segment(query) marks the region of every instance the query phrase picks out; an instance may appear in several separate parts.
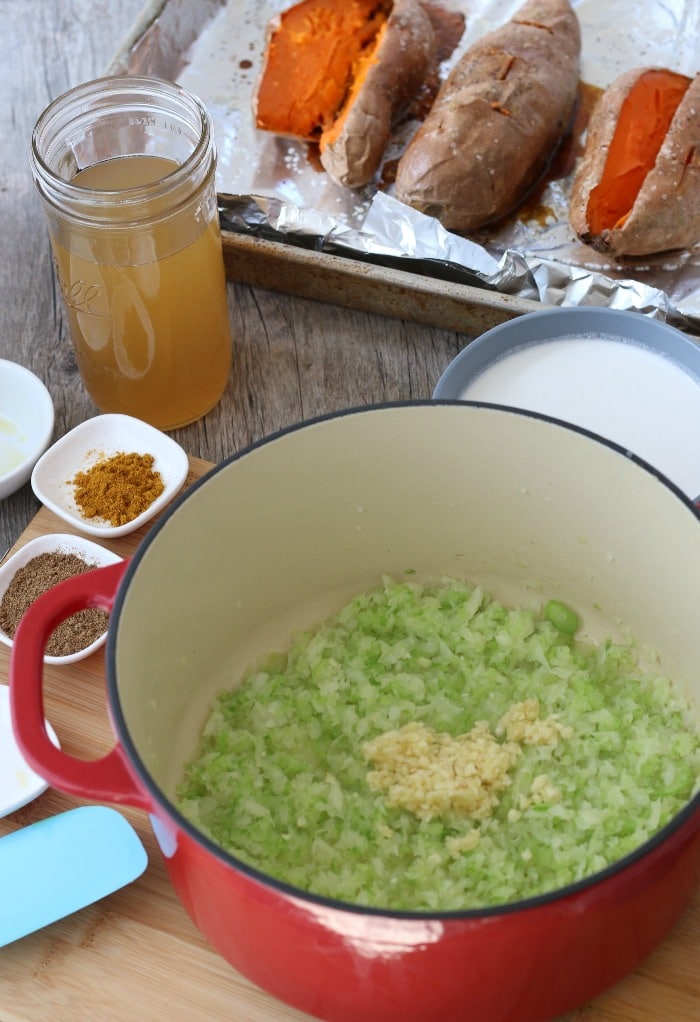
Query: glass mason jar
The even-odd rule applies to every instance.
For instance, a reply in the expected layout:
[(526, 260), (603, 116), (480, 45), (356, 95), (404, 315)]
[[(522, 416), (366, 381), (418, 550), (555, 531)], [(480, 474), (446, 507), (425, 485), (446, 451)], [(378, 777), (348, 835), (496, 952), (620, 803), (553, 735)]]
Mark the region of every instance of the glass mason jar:
[(37, 120), (31, 139), (31, 164), (34, 181), (45, 210), (59, 283), (66, 304), (77, 362), (86, 389), (99, 411), (131, 414), (165, 431), (195, 421), (217, 404), (226, 386), (231, 367), (232, 345), (215, 182), (216, 156), (209, 113), (198, 99), (173, 83), (146, 76), (113, 76), (82, 84), (53, 101)]

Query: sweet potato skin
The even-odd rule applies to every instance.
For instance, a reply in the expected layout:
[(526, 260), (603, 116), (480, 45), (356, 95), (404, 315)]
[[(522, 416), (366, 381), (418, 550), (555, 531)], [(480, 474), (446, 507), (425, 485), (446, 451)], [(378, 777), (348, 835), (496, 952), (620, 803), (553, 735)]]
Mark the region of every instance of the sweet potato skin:
[(438, 218), (446, 228), (459, 232), (473, 231), (505, 216), (518, 205), (552, 159), (573, 114), (578, 91), (581, 38), (579, 22), (568, 0), (527, 0), (510, 21), (485, 35), (466, 51), (447, 77), (429, 114), (398, 163), (395, 194), (402, 201)]
[(434, 54), (434, 36), (430, 19), (418, 0), (395, 0), (384, 31), (369, 68), (351, 102), (338, 121), (320, 142), (320, 161), (327, 173), (340, 185), (357, 189), (373, 180), (381, 164), (396, 118), (423, 83)]
[(588, 204), (592, 192), (601, 179), (611, 143), (623, 104), (638, 78), (653, 68), (636, 68), (622, 74), (611, 84), (598, 101), (593, 111), (588, 130), (585, 149), (575, 173), (571, 191), (569, 217), (571, 226), (580, 240), (597, 250), (615, 256), (643, 256), (681, 248), (689, 248), (700, 241), (700, 74), (693, 79), (676, 111), (653, 168), (647, 175), (628, 216), (622, 225), (593, 234), (589, 227)]

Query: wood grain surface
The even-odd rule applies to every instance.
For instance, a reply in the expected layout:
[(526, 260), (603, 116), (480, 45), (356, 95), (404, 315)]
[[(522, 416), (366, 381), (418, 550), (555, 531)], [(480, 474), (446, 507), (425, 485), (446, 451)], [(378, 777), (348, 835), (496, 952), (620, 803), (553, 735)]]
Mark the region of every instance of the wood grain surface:
[[(149, 865), (140, 879), (96, 904), (0, 950), (0, 1022), (160, 1022), (165, 1017), (171, 1022), (301, 1022), (309, 1018), (259, 990), (214, 952), (192, 924), (171, 887), (145, 813), (121, 807), (148, 851)], [(700, 892), (671, 935), (636, 971), (600, 997), (564, 1017), (559, 1022), (698, 1022), (700, 1015)], [(67, 753), (89, 759), (105, 754), (113, 746), (113, 733), (107, 718), (103, 651), (68, 667), (50, 666), (44, 670), (45, 711)], [(0, 836), (81, 803), (50, 789), (32, 803), (0, 821)], [(35, 536), (66, 531), (64, 523), (43, 507), (19, 538), (16, 549)], [(124, 557), (131, 554), (149, 527), (108, 544)], [(209, 467), (209, 463), (193, 457), (186, 487)], [(0, 683), (8, 683), (9, 650), (0, 645)]]
[[(106, 1022), (127, 1020), (185, 1022), (302, 1022), (305, 1016), (277, 1002), (234, 972), (203, 940), (177, 901), (164, 871), (145, 814), (124, 809), (147, 847), (150, 862), (145, 874), (129, 887), (57, 924), (0, 950), (0, 1022)], [(389, 400), (429, 397), (442, 370), (471, 337), (467, 333), (430, 326), (429, 308), (424, 323), (326, 304), (322, 287), (314, 291), (314, 301), (240, 283), (228, 284), (234, 339), (234, 363), (226, 394), (217, 408), (197, 423), (173, 434), (192, 457), (192, 479), (207, 466), (279, 428), (331, 410)], [(33, 189), (27, 158), (31, 127), (47, 103), (71, 86), (101, 74), (141, 10), (143, 0), (0, 0), (0, 35), (5, 45), (0, 71), (0, 355), (31, 368), (47, 384), (56, 405), (56, 438), (96, 412), (81, 384), (54, 275), (42, 212)], [(611, 991), (568, 1016), (567, 1022), (684, 1022), (700, 1021), (700, 896), (668, 939), (635, 973)], [(102, 652), (72, 667), (46, 669), (46, 710), (67, 752), (94, 758), (111, 748), (112, 737), (105, 706)], [(0, 504), (0, 551), (65, 527), (37, 502), (28, 486)], [(32, 804), (0, 821), (0, 836), (79, 803), (50, 789)], [(127, 555), (139, 540), (139, 533), (109, 545)], [(0, 683), (7, 683), (9, 652), (0, 646)]]

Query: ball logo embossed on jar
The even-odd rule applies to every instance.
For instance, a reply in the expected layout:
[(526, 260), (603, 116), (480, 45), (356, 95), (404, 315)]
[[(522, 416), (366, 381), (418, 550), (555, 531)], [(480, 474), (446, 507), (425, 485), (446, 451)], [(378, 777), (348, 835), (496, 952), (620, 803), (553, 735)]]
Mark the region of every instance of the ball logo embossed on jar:
[(65, 283), (65, 285), (61, 284), (61, 292), (68, 307), (80, 313), (100, 316), (104, 314), (95, 307), (98, 301), (102, 296), (102, 288), (96, 283), (86, 283), (83, 279)]

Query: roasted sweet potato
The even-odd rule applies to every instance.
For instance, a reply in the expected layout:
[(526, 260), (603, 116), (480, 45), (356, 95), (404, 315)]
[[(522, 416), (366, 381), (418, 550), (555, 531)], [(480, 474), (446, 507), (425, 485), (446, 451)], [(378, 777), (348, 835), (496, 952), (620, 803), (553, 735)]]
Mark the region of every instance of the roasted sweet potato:
[(373, 41), (390, 14), (391, 3), (374, 0), (304, 0), (279, 14), (269, 25), (264, 64), (255, 99), (256, 124), (259, 128), (283, 135), (318, 141), (321, 133), (333, 123), (347, 93), (353, 67)]
[(269, 27), (266, 56), (254, 103), (257, 128), (319, 143), (322, 164), (332, 178), (344, 186), (358, 187), (371, 181), (379, 167), (396, 117), (421, 85), (433, 55), (434, 41), (431, 21), (418, 0), (305, 0), (280, 14)]
[(580, 44), (579, 22), (568, 0), (527, 0), (510, 21), (485, 35), (467, 50), (448, 75), (429, 114), (409, 144), (397, 167), (396, 197), (422, 211), (438, 218), (446, 228), (459, 232), (474, 231), (508, 214), (518, 205), (549, 165), (571, 120), (578, 91)]
[(693, 79), (662, 68), (636, 68), (618, 77), (600, 97), (591, 117), (585, 149), (574, 177), (570, 201), (570, 223), (580, 240), (596, 249), (617, 256), (640, 256), (691, 246), (700, 241), (700, 75)]
[(353, 188), (362, 186), (372, 180), (381, 164), (396, 119), (422, 85), (431, 63), (434, 46), (434, 37), (431, 22), (418, 0), (395, 0), (391, 13), (377, 35), (375, 43), (353, 68), (351, 84), (338, 116), (330, 128), (320, 136), (321, 163), (329, 175), (340, 184)]

